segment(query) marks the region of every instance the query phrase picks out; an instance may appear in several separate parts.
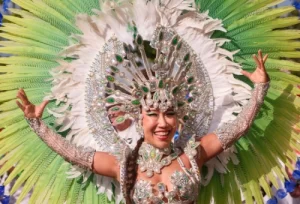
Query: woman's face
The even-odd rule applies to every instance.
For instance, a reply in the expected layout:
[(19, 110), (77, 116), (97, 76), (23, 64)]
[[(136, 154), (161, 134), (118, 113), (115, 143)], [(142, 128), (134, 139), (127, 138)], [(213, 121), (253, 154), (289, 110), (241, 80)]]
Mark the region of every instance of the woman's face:
[(177, 118), (176, 113), (172, 110), (174, 109), (170, 109), (165, 112), (161, 112), (158, 110), (153, 108), (148, 111), (147, 111), (143, 109), (142, 111), (143, 119), (142, 124), (144, 132), (145, 141), (150, 144), (157, 148), (161, 149), (164, 148), (169, 147), (177, 128)]

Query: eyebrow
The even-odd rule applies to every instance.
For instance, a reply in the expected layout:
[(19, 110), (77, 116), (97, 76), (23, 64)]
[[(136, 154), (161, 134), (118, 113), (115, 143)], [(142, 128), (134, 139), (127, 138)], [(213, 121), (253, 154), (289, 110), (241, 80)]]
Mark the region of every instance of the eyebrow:
[[(155, 111), (158, 112), (160, 110), (158, 109), (150, 108), (150, 109), (145, 112)], [(172, 108), (173, 109), (168, 109), (164, 112), (172, 111), (174, 112), (176, 111)]]

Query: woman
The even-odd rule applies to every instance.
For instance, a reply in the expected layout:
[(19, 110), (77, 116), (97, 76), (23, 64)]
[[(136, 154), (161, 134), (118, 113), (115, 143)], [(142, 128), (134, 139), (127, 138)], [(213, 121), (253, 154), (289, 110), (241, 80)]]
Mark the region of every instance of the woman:
[[(177, 110), (174, 104), (163, 110), (159, 108), (160, 106), (153, 105), (148, 108), (141, 107), (141, 124), (143, 131), (144, 138), (140, 139), (132, 153), (124, 152), (123, 158), (119, 161), (116, 156), (104, 152), (86, 151), (79, 149), (65, 141), (58, 135), (48, 128), (40, 119), (48, 102), (48, 100), (37, 106), (33, 105), (28, 99), (24, 90), (20, 89), (16, 97), (22, 101), (17, 101), (17, 104), (23, 112), (32, 128), (41, 138), (47, 145), (63, 157), (68, 161), (79, 166), (89, 169), (98, 174), (114, 178), (120, 182), (127, 202), (142, 203), (191, 203), (196, 201), (198, 191), (197, 189), (200, 182), (200, 174), (199, 170), (205, 162), (217, 155), (234, 143), (238, 139), (248, 130), (258, 111), (268, 88), (269, 79), (264, 66), (267, 59), (267, 55), (263, 57), (262, 52), (258, 51), (258, 57), (254, 55), (254, 59), (257, 65), (255, 72), (251, 73), (245, 71), (241, 72), (252, 81), (255, 85), (250, 101), (243, 109), (236, 120), (219, 128), (213, 133), (208, 134), (199, 139), (195, 139), (194, 135), (185, 146), (181, 146), (173, 147), (172, 140), (180, 122), (176, 112)], [(126, 170), (125, 177), (124, 176), (124, 166)]]

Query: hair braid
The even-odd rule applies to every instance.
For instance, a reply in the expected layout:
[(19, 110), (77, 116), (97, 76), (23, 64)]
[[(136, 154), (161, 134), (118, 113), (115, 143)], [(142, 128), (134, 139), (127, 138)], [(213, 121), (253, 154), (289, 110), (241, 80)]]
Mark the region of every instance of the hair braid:
[(138, 172), (137, 165), (138, 153), (141, 146), (144, 140), (143, 136), (142, 138), (139, 139), (136, 146), (129, 157), (128, 158), (127, 163), (127, 167), (126, 172), (127, 170), (126, 177), (126, 199), (127, 201), (131, 200), (131, 191), (135, 183), (137, 176), (137, 170)]

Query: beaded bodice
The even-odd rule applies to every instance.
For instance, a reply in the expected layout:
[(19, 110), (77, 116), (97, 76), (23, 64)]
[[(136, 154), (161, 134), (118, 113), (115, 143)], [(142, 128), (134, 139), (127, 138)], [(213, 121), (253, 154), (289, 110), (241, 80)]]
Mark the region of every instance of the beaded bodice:
[(200, 143), (195, 141), (193, 136), (184, 148), (185, 153), (189, 159), (192, 167), (188, 169), (185, 166), (179, 156), (178, 158), (172, 162), (178, 162), (181, 168), (180, 170), (175, 170), (170, 176), (170, 180), (171, 186), (169, 189), (164, 183), (160, 182), (156, 184), (152, 184), (150, 180), (137, 180), (132, 191), (132, 201), (137, 204), (144, 204), (148, 203), (155, 204), (160, 204), (167, 203), (178, 204), (187, 203), (185, 204), (193, 203), (196, 201), (198, 193), (198, 189), (200, 182), (199, 168), (197, 166), (195, 157), (197, 152), (197, 148)]
[[(145, 203), (158, 204), (169, 203), (173, 204), (192, 203), (196, 200), (198, 193), (198, 187), (199, 183), (195, 177), (192, 169), (187, 169), (183, 167), (185, 171), (180, 171), (176, 170), (170, 177), (170, 180), (172, 185), (172, 189), (167, 189), (166, 185), (162, 183), (159, 183), (153, 186), (150, 181), (138, 180), (135, 185), (133, 190), (133, 194), (132, 198), (134, 203), (139, 204), (147, 204)], [(158, 192), (154, 195), (154, 191)]]

